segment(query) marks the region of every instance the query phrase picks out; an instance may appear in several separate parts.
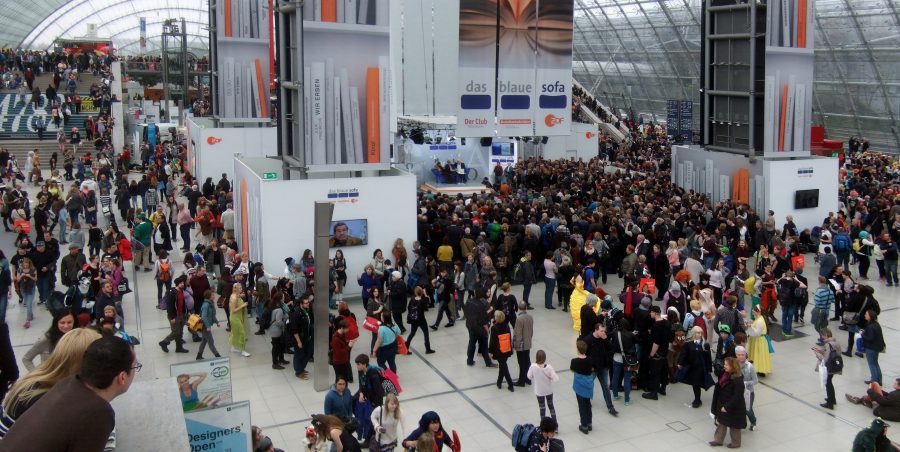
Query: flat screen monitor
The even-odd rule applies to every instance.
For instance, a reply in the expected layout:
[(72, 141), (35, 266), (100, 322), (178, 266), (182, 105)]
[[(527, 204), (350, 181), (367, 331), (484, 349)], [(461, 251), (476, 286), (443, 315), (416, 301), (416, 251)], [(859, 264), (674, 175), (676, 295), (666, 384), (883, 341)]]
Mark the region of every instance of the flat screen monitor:
[(819, 189), (810, 189), (808, 190), (799, 190), (795, 192), (795, 209), (799, 209), (814, 208), (818, 207), (819, 201)]
[(360, 246), (367, 245), (367, 219), (353, 219), (351, 220), (344, 220), (332, 221), (330, 226), (331, 238), (329, 238), (329, 247), (333, 248), (355, 246)]

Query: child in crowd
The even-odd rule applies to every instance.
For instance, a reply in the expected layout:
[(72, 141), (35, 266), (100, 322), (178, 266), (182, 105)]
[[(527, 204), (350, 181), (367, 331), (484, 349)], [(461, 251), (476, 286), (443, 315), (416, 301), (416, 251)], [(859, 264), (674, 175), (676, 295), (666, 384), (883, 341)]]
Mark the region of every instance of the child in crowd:
[(585, 434), (592, 430), (592, 408), (591, 401), (594, 391), (594, 380), (592, 364), (586, 355), (587, 349), (587, 345), (583, 340), (576, 341), (577, 357), (572, 359), (570, 365), (570, 370), (574, 373), (573, 384), (573, 389), (576, 395), (580, 418), (579, 431)]
[(541, 418), (545, 418), (546, 408), (549, 407), (550, 417), (556, 421), (556, 414), (553, 402), (553, 390), (552, 385), (559, 381), (559, 377), (551, 365), (546, 364), (546, 353), (542, 350), (538, 350), (535, 356), (535, 361), (530, 367), (527, 372), (528, 379), (532, 382), (539, 406), (540, 414)]

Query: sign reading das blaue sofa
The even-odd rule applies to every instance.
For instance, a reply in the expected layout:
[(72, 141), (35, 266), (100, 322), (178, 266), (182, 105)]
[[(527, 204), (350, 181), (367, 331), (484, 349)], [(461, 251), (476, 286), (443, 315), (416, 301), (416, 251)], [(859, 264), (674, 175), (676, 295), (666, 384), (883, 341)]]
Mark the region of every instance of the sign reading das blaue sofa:
[(572, 0), (548, 1), (526, 0), (460, 0), (459, 101), (456, 135), (469, 137), (498, 136), (543, 136), (566, 135), (570, 133), (571, 117), (572, 37), (574, 5)]

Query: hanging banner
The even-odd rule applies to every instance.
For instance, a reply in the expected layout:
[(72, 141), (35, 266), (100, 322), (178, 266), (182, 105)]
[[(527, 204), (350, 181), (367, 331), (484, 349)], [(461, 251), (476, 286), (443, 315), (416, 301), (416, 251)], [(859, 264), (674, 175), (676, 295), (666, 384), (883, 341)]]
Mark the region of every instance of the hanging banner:
[(189, 412), (229, 404), (233, 401), (230, 358), (226, 357), (198, 361), (194, 361), (175, 364), (170, 365), (170, 376), (176, 378), (184, 412)]
[(146, 39), (147, 23), (145, 17), (139, 17), (139, 46), (140, 54), (143, 55), (146, 51)]
[(567, 0), (460, 0), (459, 103), (456, 136), (480, 137), (489, 136), (565, 136), (571, 133), (571, 97), (574, 1)]
[(534, 136), (534, 118), (535, 70), (537, 63), (536, 51), (538, 35), (537, 10), (535, 0), (502, 0), (499, 15), (499, 49), (497, 53), (497, 132), (498, 136)]
[(459, 63), (458, 92), (459, 96), (456, 135), (460, 137), (479, 137), (494, 136), (495, 114), (494, 96), (496, 88), (497, 0), (460, 0)]
[(537, 101), (534, 135), (542, 136), (569, 135), (571, 126), (571, 95), (572, 73), (574, 1), (570, 0), (555, 1), (537, 0)]
[(250, 408), (249, 401), (244, 401), (184, 414), (191, 451), (252, 451)]

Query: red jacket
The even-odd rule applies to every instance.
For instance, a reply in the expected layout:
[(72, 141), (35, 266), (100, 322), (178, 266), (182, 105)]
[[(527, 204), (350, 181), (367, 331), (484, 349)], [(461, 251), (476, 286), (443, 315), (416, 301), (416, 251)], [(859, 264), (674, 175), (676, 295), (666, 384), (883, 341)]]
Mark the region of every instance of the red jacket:
[(123, 261), (131, 261), (133, 257), (132, 252), (131, 243), (126, 239), (124, 238), (119, 241), (117, 246), (120, 255)]
[(335, 332), (331, 338), (332, 358), (332, 364), (344, 364), (349, 363), (350, 357), (350, 348), (349, 341), (338, 332)]

